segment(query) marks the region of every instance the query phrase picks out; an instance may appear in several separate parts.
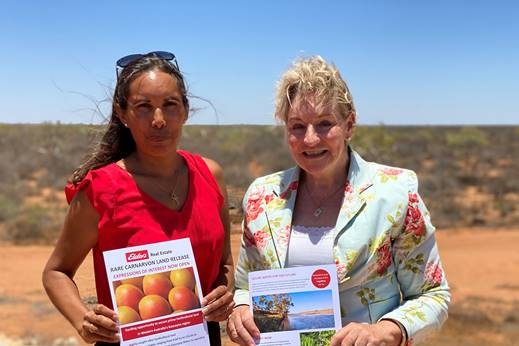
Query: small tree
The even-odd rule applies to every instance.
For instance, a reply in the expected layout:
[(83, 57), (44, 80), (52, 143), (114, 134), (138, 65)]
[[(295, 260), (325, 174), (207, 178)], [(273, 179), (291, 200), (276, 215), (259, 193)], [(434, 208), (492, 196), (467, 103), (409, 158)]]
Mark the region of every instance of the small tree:
[(482, 148), (488, 145), (489, 141), (485, 132), (476, 127), (462, 127), (459, 131), (446, 133), (446, 142), (448, 147), (454, 150), (454, 153), (459, 152), (461, 155), (462, 169), (463, 175), (465, 179), (472, 177), (475, 181), (479, 180), (480, 170), (479, 168), (481, 161), (480, 155)]
[(256, 310), (268, 311), (274, 313), (282, 314), (285, 315), (289, 313), (290, 307), (294, 306), (291, 296), (288, 294), (272, 294), (274, 295), (262, 296), (258, 297), (253, 303), (253, 308)]

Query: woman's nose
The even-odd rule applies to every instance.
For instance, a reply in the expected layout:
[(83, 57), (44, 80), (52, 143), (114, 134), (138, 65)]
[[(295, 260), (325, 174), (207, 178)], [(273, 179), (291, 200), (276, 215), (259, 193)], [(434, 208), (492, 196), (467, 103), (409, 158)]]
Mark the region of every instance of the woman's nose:
[(305, 132), (304, 141), (305, 144), (311, 146), (317, 144), (319, 140), (319, 137), (313, 126), (314, 125), (308, 125)]
[(152, 123), (153, 128), (154, 127), (161, 128), (166, 126), (166, 121), (163, 113), (161, 109), (160, 108), (156, 108), (154, 112)]

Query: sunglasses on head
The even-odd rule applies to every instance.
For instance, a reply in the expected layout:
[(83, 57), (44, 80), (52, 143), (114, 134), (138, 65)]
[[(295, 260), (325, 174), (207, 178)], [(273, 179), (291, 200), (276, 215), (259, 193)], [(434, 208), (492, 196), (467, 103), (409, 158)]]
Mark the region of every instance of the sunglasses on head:
[(180, 70), (175, 56), (173, 53), (164, 51), (154, 51), (144, 54), (133, 54), (125, 56), (117, 60), (116, 64), (116, 68), (120, 68), (122, 69), (126, 67), (135, 61), (141, 58), (146, 57), (153, 57), (164, 60), (169, 61), (173, 63), (177, 70)]

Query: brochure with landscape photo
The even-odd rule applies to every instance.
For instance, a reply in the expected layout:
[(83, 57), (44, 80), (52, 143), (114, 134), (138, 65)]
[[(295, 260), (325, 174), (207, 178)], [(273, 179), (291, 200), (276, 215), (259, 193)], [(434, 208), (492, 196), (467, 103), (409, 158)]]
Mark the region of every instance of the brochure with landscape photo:
[(190, 240), (188, 238), (108, 251), (103, 252), (114, 309), (119, 317), (121, 345), (137, 346), (158, 345), (191, 345), (202, 346), (209, 345), (208, 329), (201, 310), (200, 283)]
[(337, 277), (335, 265), (319, 265), (250, 272), (249, 277), (250, 305), (255, 322), (261, 333), (261, 337), (258, 345), (302, 345), (327, 345), (334, 334), (341, 326), (340, 310)]

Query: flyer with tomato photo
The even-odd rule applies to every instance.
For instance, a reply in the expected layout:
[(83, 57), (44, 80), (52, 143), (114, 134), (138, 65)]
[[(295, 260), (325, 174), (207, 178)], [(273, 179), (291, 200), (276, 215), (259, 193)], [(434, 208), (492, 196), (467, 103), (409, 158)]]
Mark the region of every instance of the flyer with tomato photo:
[(137, 346), (158, 345), (209, 345), (208, 329), (202, 313), (201, 304), (201, 290), (199, 277), (189, 238), (181, 239), (108, 251), (103, 253), (114, 309), (119, 318), (121, 345)]
[(249, 272), (250, 307), (256, 324), (260, 332), (260, 339), (257, 345), (286, 345), (328, 345), (332, 337), (341, 326), (341, 321), (336, 267), (332, 265), (307, 266), (270, 270)]

